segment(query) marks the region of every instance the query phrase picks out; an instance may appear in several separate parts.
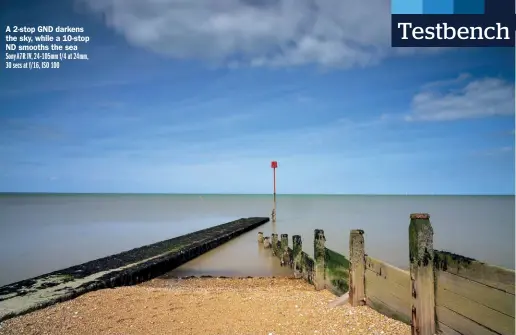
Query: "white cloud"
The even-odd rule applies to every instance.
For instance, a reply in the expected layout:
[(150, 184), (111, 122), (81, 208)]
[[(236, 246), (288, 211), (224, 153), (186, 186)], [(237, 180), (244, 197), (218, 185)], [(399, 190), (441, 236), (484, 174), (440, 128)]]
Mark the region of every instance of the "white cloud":
[[(513, 83), (496, 78), (486, 78), (467, 81), (470, 77), (466, 75), (461, 75), (456, 80), (438, 82), (425, 85), (421, 92), (415, 95), (412, 100), (411, 113), (405, 117), (407, 121), (447, 121), (505, 115), (514, 115), (514, 107), (515, 89)], [(463, 84), (458, 89), (452, 84)], [(447, 90), (442, 90), (443, 86), (447, 86)]]
[[(394, 50), (390, 46), (390, 1), (381, 0), (194, 0), (77, 0), (86, 4), (89, 9), (104, 15), (108, 25), (124, 36), (131, 44), (176, 58), (193, 58), (226, 63), (234, 67), (243, 65), (260, 66), (289, 66), (313, 63), (325, 66), (337, 66), (341, 67), (362, 66), (373, 64), (394, 53), (401, 55), (414, 53), (414, 48)], [(427, 49), (423, 52), (435, 52), (437, 49)]]
[(471, 74), (467, 73), (460, 73), (458, 77), (450, 79), (441, 80), (427, 83), (423, 87), (428, 90), (434, 88), (434, 89), (439, 88), (448, 87), (452, 85), (455, 85), (463, 83), (472, 77)]

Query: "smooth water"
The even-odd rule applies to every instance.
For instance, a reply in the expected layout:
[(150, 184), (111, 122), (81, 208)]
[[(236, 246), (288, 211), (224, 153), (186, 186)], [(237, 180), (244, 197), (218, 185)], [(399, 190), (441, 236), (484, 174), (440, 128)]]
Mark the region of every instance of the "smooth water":
[[(429, 212), (434, 230), (434, 248), (450, 251), (514, 270), (515, 254), (515, 196), (388, 196), (278, 195), (277, 200), (277, 224), (268, 223), (184, 265), (171, 273), (178, 275), (284, 275), (286, 270), (269, 259), (270, 255), (257, 247), (257, 232), (262, 231), (267, 235), (273, 232), (289, 234), (289, 241), (294, 233), (303, 236), (303, 251), (313, 255), (313, 229), (325, 229), (327, 247), (348, 256), (349, 229), (363, 229), (365, 233), (366, 253), (402, 268), (408, 267), (408, 234), (409, 214), (415, 212)], [(0, 198), (0, 285), (6, 284), (176, 236), (243, 217), (268, 216), (272, 208), (272, 197), (267, 195), (100, 195), (2, 194)]]

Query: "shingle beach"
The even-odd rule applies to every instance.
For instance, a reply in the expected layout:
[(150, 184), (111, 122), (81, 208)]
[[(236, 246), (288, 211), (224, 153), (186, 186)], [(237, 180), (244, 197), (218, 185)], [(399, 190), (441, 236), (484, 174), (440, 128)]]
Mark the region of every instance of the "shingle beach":
[(410, 326), (386, 317), (365, 306), (352, 308), (348, 304), (331, 308), (328, 303), (337, 297), (327, 291), (315, 291), (313, 287), (303, 281), (289, 278), (193, 278), (179, 280), (157, 279), (135, 286), (101, 290), (85, 294), (73, 300), (62, 303), (19, 317), (8, 320), (0, 324), (0, 334), (68, 335), (79, 334), (83, 335), (102, 334), (119, 335), (141, 334), (145, 335), (172, 334), (176, 335), (197, 334), (243, 335), (274, 334), (341, 334), (345, 335), (361, 334), (365, 335), (388, 334), (401, 335), (410, 334)]

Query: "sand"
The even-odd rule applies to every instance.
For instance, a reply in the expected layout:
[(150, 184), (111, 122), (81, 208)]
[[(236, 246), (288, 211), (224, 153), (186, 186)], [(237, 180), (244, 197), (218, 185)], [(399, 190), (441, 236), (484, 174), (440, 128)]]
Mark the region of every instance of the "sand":
[(325, 290), (316, 292), (313, 287), (301, 280), (287, 278), (217, 279), (194, 279), (172, 280), (156, 279), (141, 285), (96, 291), (81, 296), (73, 300), (55, 305), (23, 316), (8, 320), (0, 324), (0, 334), (30, 334), (47, 335), (100, 334), (121, 335), (140, 334), (147, 335), (170, 334), (175, 335), (200, 334), (242, 335), (247, 334), (340, 334), (344, 335), (361, 334), (375, 335), (380, 334), (409, 335), (411, 330), (408, 325), (388, 318), (365, 306), (354, 308), (346, 305), (330, 308), (329, 302), (335, 300), (336, 296)]

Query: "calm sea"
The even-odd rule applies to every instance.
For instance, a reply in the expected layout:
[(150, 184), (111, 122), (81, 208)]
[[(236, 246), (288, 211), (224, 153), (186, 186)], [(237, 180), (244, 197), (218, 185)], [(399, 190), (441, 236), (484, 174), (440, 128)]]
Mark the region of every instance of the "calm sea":
[[(290, 242), (292, 234), (300, 234), (303, 238), (303, 250), (313, 255), (313, 229), (325, 229), (327, 247), (348, 255), (349, 230), (359, 228), (365, 230), (366, 253), (405, 269), (408, 264), (408, 236), (409, 214), (413, 212), (429, 212), (434, 230), (434, 248), (451, 251), (514, 270), (515, 254), (515, 196), (390, 196), (278, 195), (277, 200), (277, 224), (269, 223), (230, 242), (174, 270), (173, 275), (280, 275), (286, 272), (269, 259), (270, 255), (259, 248), (256, 242), (258, 230), (268, 235), (273, 232), (289, 234)], [(272, 208), (272, 197), (268, 195), (136, 195), (2, 194), (0, 198), (0, 286), (6, 284), (176, 236), (243, 217), (268, 216)]]

